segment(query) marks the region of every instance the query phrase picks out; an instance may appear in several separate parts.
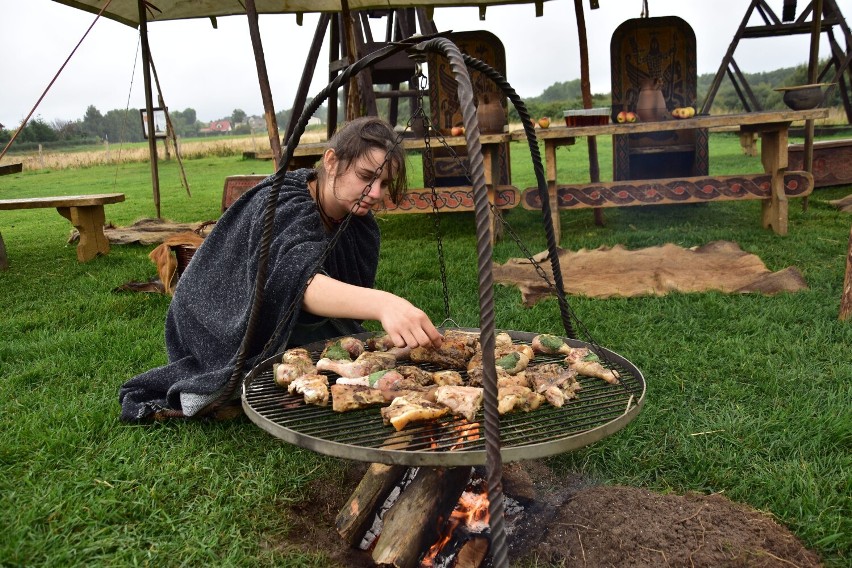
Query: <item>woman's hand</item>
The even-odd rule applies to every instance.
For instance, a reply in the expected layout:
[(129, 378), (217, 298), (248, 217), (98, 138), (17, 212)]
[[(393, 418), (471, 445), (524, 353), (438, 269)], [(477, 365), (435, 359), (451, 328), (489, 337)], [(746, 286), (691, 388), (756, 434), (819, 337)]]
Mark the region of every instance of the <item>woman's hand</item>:
[(440, 347), (443, 338), (425, 313), (405, 299), (385, 291), (351, 285), (329, 277), (323, 274), (316, 274), (308, 286), (304, 295), (303, 306), (305, 310), (317, 316), (379, 321), (384, 329), (397, 347)]
[(441, 347), (442, 337), (431, 321), (427, 314), (403, 298), (386, 292), (387, 298), (381, 304), (378, 318), (383, 328), (397, 347)]

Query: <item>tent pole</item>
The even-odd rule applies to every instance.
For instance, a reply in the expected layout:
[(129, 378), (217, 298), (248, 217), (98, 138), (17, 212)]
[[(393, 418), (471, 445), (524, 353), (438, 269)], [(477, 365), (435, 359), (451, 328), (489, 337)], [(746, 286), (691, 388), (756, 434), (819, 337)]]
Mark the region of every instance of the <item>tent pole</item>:
[[(813, 0), (811, 4), (812, 12), (810, 47), (808, 74), (808, 84), (816, 84), (819, 64), (819, 44), (821, 33), (821, 27), (823, 0)], [(813, 119), (807, 119), (805, 126), (803, 169), (808, 172), (812, 173), (813, 167), (813, 156), (814, 134), (815, 127)], [(807, 211), (808, 207), (808, 196), (804, 196), (801, 203), (803, 211)]]
[(139, 19), (143, 64), (143, 72), (145, 93), (148, 140), (152, 179), (153, 196), (157, 219), (161, 219), (159, 178), (158, 174), (157, 149), (153, 108), (152, 90), (150, 66), (150, 51), (147, 30), (147, 20), (144, 0), (138, 0)]
[(258, 76), (271, 150), (273, 155), (274, 169), (278, 170), (282, 152), (279, 137), (278, 127), (270, 87), (264, 53), (259, 30), (258, 14), (254, 0), (246, 0), (245, 5)]
[[(593, 103), (591, 92), (589, 72), (589, 58), (585, 20), (583, 4), (583, 0), (574, 0), (576, 20), (578, 29), (578, 33), (580, 56), (581, 92), (584, 108), (588, 109), (592, 107)], [(590, 135), (587, 139), (590, 181), (595, 184), (600, 181), (600, 171), (596, 137)], [(605, 226), (602, 208), (594, 208), (594, 214), (595, 224), (599, 226)]]
[[(303, 111), (307, 97), (314, 71), (317, 65), (318, 58), (331, 17), (328, 13), (321, 13), (317, 26), (309, 51), (291, 111), (284, 138), (285, 142), (288, 140), (295, 130), (295, 126)], [(330, 111), (332, 104), (336, 104), (337, 97), (335, 95), (335, 103), (327, 103)]]

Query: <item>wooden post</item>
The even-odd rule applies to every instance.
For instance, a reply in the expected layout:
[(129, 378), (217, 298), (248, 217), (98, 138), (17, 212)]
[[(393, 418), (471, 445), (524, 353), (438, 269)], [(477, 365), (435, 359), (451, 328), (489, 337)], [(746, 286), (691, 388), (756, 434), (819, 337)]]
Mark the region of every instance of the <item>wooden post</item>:
[[(810, 50), (808, 72), (808, 83), (813, 85), (817, 81), (819, 61), (819, 40), (821, 32), (822, 0), (812, 0), (812, 14)], [(803, 170), (813, 174), (814, 119), (807, 119), (805, 123), (804, 151)], [(802, 198), (802, 208), (805, 212), (808, 207), (808, 195)]]
[(0, 234), (0, 270), (8, 270), (8, 262), (6, 250), (4, 242), (2, 238), (2, 234)]
[[(323, 40), (331, 19), (329, 13), (321, 13), (319, 19), (316, 30), (311, 44), (292, 108), (290, 117), (286, 128), (284, 140), (288, 141), (293, 133), (297, 122), (303, 112), (314, 71), (316, 67)], [(335, 92), (328, 100), (329, 113), (326, 118), (331, 117), (332, 106), (336, 114), (337, 102), (337, 93)]]
[(771, 198), (762, 201), (763, 227), (767, 228), (771, 226), (775, 233), (784, 236), (788, 231), (788, 201), (784, 186), (784, 176), (787, 166), (787, 147), (788, 140), (787, 127), (783, 126), (774, 130), (761, 132), (762, 141), (761, 146), (761, 159), (765, 172), (771, 174)]
[(852, 230), (850, 230), (850, 234), (846, 262), (846, 266), (843, 290), (841, 298), (839, 317), (840, 320), (846, 320), (852, 318)]
[[(583, 5), (582, 0), (574, 0), (576, 19), (577, 23), (580, 54), (581, 93), (583, 101), (583, 106), (587, 109), (592, 107), (592, 100), (589, 73), (589, 61), (587, 39)], [(596, 137), (588, 135), (587, 142), (590, 179), (592, 183), (600, 182), (600, 173), (597, 148)], [(594, 208), (595, 225), (601, 226), (605, 224), (602, 208)], [(557, 199), (556, 215), (558, 215), (558, 197)]]
[(254, 0), (246, 0), (245, 4), (250, 34), (256, 65), (270, 144), (273, 156), (274, 168), (277, 172), (282, 155), (278, 129), (267, 71), (263, 49), (259, 31), (258, 16)]
[(157, 219), (161, 218), (159, 178), (158, 174), (157, 151), (153, 110), (151, 74), (151, 60), (147, 29), (147, 20), (145, 0), (138, 0), (138, 8), (140, 24), (140, 41), (142, 49), (143, 65), (143, 72), (147, 117), (148, 142), (152, 179), (152, 185), (153, 197)]

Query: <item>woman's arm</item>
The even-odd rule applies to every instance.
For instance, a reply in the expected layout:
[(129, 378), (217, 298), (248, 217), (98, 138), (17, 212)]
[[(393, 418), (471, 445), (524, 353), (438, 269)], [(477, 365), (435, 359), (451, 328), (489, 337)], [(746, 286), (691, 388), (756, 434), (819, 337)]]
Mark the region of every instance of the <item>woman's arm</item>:
[(351, 285), (322, 274), (315, 274), (306, 290), (303, 301), (303, 308), (316, 316), (379, 321), (397, 347), (440, 346), (442, 337), (429, 318), (424, 312), (399, 296), (380, 290)]

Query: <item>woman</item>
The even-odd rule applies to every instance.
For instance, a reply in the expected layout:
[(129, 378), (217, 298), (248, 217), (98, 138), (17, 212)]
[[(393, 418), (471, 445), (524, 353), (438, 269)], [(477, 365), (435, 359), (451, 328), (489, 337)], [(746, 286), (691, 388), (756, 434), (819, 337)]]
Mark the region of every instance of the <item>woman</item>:
[[(390, 124), (374, 117), (362, 117), (344, 125), (330, 141), (317, 170), (307, 169), (275, 174), (245, 194), (226, 211), (195, 254), (179, 281), (167, 315), (165, 336), (169, 363), (134, 377), (120, 388), (121, 418), (126, 421), (142, 420), (158, 414), (194, 416), (224, 393), (247, 328), (257, 273), (258, 256), (267, 198), (273, 185), (280, 186), (262, 305), (247, 362), (247, 368), (254, 364), (272, 335), (287, 348), (322, 339), (363, 331), (361, 320), (378, 320), (397, 346), (440, 346), (441, 336), (426, 314), (403, 298), (373, 288), (379, 255), (379, 229), (370, 209), (387, 191), (395, 202), (405, 188), (405, 155)], [(338, 231), (348, 214), (352, 214), (343, 231)], [(280, 334), (275, 330), (284, 317)], [(334, 247), (326, 250), (334, 237)]]

